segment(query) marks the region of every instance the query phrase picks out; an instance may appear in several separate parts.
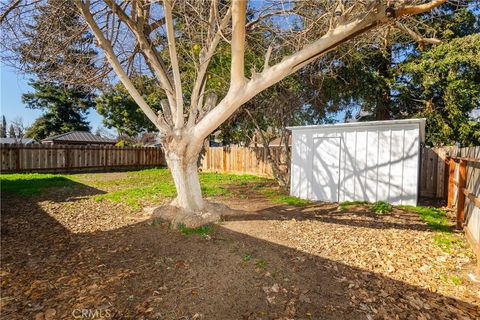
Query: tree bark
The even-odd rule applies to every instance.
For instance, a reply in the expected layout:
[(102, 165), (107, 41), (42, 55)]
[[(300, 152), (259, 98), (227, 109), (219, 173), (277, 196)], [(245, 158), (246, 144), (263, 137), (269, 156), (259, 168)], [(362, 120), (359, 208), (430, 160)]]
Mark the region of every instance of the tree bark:
[(198, 160), (201, 148), (198, 151), (194, 150), (193, 152), (186, 149), (176, 148), (170, 151), (167, 146), (166, 159), (169, 168), (170, 168), (177, 192), (177, 198), (171, 203), (173, 205), (191, 212), (201, 212), (204, 208), (204, 203), (202, 196), (198, 172)]

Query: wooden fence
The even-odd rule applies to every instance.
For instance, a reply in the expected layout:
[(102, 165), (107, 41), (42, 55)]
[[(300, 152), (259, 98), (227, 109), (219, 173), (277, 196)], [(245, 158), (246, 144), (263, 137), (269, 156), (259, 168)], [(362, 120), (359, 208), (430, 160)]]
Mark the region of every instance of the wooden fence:
[(447, 154), (457, 149), (454, 147), (430, 148), (425, 147), (421, 149), (420, 168), (420, 183), (419, 187), (420, 196), (424, 197), (445, 199), (447, 195), (448, 171), (448, 165)]
[(63, 171), (96, 170), (129, 167), (140, 167), (157, 166), (165, 164), (164, 156), (161, 148), (133, 147), (97, 146), (55, 145), (19, 145), (1, 144), (1, 166), (0, 170), (2, 173), (13, 172), (50, 172)]
[[(209, 172), (225, 172), (245, 174), (249, 174), (267, 177), (272, 177), (272, 169), (267, 158), (268, 154), (266, 149), (262, 147), (244, 147), (232, 146), (230, 147), (214, 147), (206, 148), (201, 161), (201, 170)], [(280, 166), (284, 166), (289, 165), (283, 152), (281, 147), (270, 147), (272, 158), (277, 160)]]
[(468, 240), (476, 253), (477, 257), (477, 273), (480, 277), (480, 147), (458, 149), (454, 148), (449, 150), (449, 154), (446, 159), (448, 166), (448, 178), (447, 207), (456, 209), (457, 225), (457, 229), (464, 229)]

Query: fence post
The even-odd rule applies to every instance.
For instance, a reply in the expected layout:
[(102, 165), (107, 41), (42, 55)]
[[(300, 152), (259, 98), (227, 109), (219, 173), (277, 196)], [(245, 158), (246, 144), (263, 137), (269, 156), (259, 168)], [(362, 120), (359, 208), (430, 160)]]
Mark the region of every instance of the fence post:
[(457, 229), (462, 229), (464, 220), (465, 195), (464, 191), (466, 184), (466, 165), (467, 161), (462, 159), (461, 161), (460, 159), (459, 175), (458, 188), (457, 187), (458, 192), (457, 211)]
[[(227, 152), (225, 148), (226, 147), (222, 147), (222, 155), (223, 171), (224, 173), (227, 172)], [(231, 148), (230, 150), (232, 150)]]
[(449, 166), (450, 160), (449, 162), (449, 157), (448, 154), (444, 160), (444, 173), (443, 180), (444, 178), (443, 185), (443, 192), (442, 196), (443, 200), (448, 200), (448, 195), (449, 177)]
[(454, 180), (455, 166), (455, 162), (453, 158), (449, 156), (447, 159), (449, 159), (449, 169), (448, 188), (448, 201), (447, 206), (448, 208), (452, 208), (454, 195)]

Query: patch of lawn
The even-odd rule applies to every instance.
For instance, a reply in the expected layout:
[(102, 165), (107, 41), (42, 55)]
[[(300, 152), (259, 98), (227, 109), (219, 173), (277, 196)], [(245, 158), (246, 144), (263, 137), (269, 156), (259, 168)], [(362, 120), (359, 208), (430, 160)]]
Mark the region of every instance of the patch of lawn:
[(306, 206), (312, 204), (312, 202), (308, 200), (300, 199), (300, 198), (284, 194), (281, 190), (277, 189), (267, 188), (265, 188), (260, 190), (261, 193), (270, 199), (273, 203), (284, 204), (292, 205), (297, 206)]
[(461, 245), (462, 241), (458, 236), (454, 234), (452, 228), (448, 219), (446, 216), (446, 212), (440, 209), (431, 207), (421, 206), (398, 206), (398, 208), (418, 213), (421, 219), (426, 222), (428, 226), (432, 228), (436, 233), (433, 238), (434, 242), (447, 252), (451, 252), (452, 247), (456, 246)]
[(363, 205), (370, 204), (366, 201), (346, 201), (339, 204), (339, 208), (344, 209), (345, 209), (352, 206)]
[(2, 192), (7, 192), (25, 195), (35, 195), (41, 193), (45, 189), (57, 187), (73, 186), (75, 183), (71, 178), (63, 175), (55, 174), (27, 173), (20, 173), (16, 174), (0, 174), (0, 187)]
[(225, 185), (247, 185), (251, 183), (259, 183), (269, 181), (269, 179), (252, 175), (244, 174), (245, 175), (227, 174), (207, 172), (200, 172), (200, 181), (202, 185), (218, 185), (216, 184)]
[(201, 186), (201, 188), (203, 196), (210, 197), (214, 196), (225, 195), (231, 193), (231, 190), (225, 188), (221, 186), (215, 186), (203, 185), (205, 186)]
[[(47, 188), (68, 186), (73, 185), (77, 182), (107, 192), (103, 194), (94, 196), (93, 199), (97, 201), (107, 200), (124, 203), (135, 208), (141, 208), (142, 201), (154, 204), (159, 204), (166, 198), (174, 198), (176, 194), (174, 183), (169, 168), (154, 168), (136, 171), (127, 171), (111, 173), (86, 173), (70, 175), (48, 174), (0, 174), (1, 191), (12, 192), (27, 195), (37, 194)], [(227, 195), (233, 192), (226, 186), (237, 185), (243, 186), (268, 184), (269, 179), (250, 175), (242, 175), (215, 173), (200, 173), (200, 180), (203, 196), (210, 197)], [(293, 199), (286, 198), (278, 201), (293, 203)]]
[(213, 229), (211, 225), (199, 226), (201, 227), (193, 228), (189, 228), (187, 227), (183, 224), (178, 224), (177, 228), (181, 233), (185, 235), (198, 234), (202, 236), (205, 236), (209, 234), (212, 230)]
[[(155, 168), (140, 171), (130, 172), (116, 179), (107, 180), (97, 179), (91, 183), (103, 188), (116, 190), (105, 194), (95, 196), (95, 200), (100, 201), (106, 199), (117, 202), (122, 202), (135, 208), (141, 208), (141, 201), (147, 201), (151, 203), (160, 203), (163, 198), (174, 198), (176, 195), (176, 190), (169, 169), (165, 168)], [(225, 195), (232, 193), (226, 186), (263, 182), (269, 180), (264, 178), (258, 177), (251, 175), (242, 175), (211, 173), (200, 173), (200, 180), (202, 192), (204, 196), (209, 197)]]
[(436, 233), (433, 239), (435, 243), (447, 252), (450, 253), (452, 252), (452, 247), (456, 246), (461, 245), (462, 241), (455, 235), (454, 234), (442, 233)]
[(99, 201), (106, 199), (117, 202), (121, 202), (125, 203), (130, 206), (138, 209), (141, 208), (140, 200), (145, 200), (154, 203), (158, 203), (161, 197), (173, 198), (176, 194), (175, 188), (173, 182), (168, 183), (159, 183), (152, 186), (139, 188), (131, 188), (123, 190), (110, 192), (105, 194), (97, 195), (94, 198), (94, 200)]
[(422, 206), (398, 206), (398, 208), (405, 210), (418, 213), (421, 219), (425, 221), (429, 227), (436, 231), (451, 233), (452, 231), (451, 226), (450, 228), (449, 222), (446, 216), (446, 212), (437, 208)]
[(312, 204), (312, 202), (308, 200), (302, 199), (301, 199), (297, 197), (286, 195), (282, 195), (275, 197), (273, 200), (274, 202), (285, 203), (289, 205), (300, 206), (306, 206)]

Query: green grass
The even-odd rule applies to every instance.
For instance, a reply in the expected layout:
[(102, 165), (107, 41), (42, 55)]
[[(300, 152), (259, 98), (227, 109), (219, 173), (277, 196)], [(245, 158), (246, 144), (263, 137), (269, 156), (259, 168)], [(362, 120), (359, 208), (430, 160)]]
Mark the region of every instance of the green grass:
[[(111, 201), (124, 203), (131, 207), (138, 209), (146, 203), (151, 204), (160, 204), (166, 199), (170, 199), (176, 197), (176, 191), (170, 171), (166, 168), (153, 168), (137, 171), (127, 171), (112, 173), (89, 173), (65, 175), (57, 174), (8, 174), (0, 175), (1, 187), (2, 191), (18, 193), (28, 195), (39, 194), (46, 189), (50, 188), (80, 185), (86, 185), (104, 193), (93, 196), (94, 201)], [(310, 201), (297, 198), (286, 194), (277, 187), (272, 187), (273, 180), (256, 176), (214, 173), (200, 173), (200, 180), (203, 196), (207, 197), (224, 196), (236, 196), (243, 199), (248, 199), (250, 191), (258, 192), (266, 196), (274, 203), (298, 206), (305, 206), (311, 204)], [(243, 187), (238, 190), (234, 186)]]
[(366, 201), (346, 201), (339, 204), (339, 208), (344, 209), (346, 209), (353, 206), (363, 205), (370, 204)]
[(177, 228), (181, 233), (185, 235), (198, 234), (202, 236), (206, 236), (207, 235), (212, 231), (213, 227), (210, 225), (201, 226), (196, 228), (189, 228), (187, 227), (183, 224), (178, 224)]
[(259, 267), (260, 268), (264, 268), (268, 265), (268, 261), (264, 259), (260, 259), (255, 262), (255, 266)]
[(446, 212), (437, 208), (430, 207), (424, 206), (398, 206), (398, 208), (409, 211), (418, 213), (421, 219), (426, 222), (429, 227), (436, 231), (448, 233), (452, 232), (449, 222), (448, 218), (446, 216)]
[[(1, 191), (30, 195), (39, 194), (43, 191), (50, 188), (70, 186), (83, 184), (106, 192), (105, 194), (97, 195), (92, 198), (97, 201), (109, 200), (117, 202), (122, 202), (134, 208), (140, 208), (142, 202), (159, 203), (162, 198), (172, 198), (176, 196), (176, 190), (170, 172), (167, 168), (154, 168), (139, 171), (119, 172), (114, 176), (102, 173), (93, 173), (66, 175), (56, 174), (0, 174)], [(209, 197), (227, 195), (233, 192), (226, 186), (239, 185), (247, 185), (251, 183), (262, 184), (269, 183), (269, 179), (248, 175), (242, 175), (211, 173), (200, 173), (200, 179), (203, 196)]]
[(431, 207), (423, 206), (398, 206), (398, 208), (418, 213), (421, 219), (426, 222), (429, 227), (433, 229), (436, 233), (433, 239), (435, 243), (447, 252), (452, 252), (452, 247), (458, 246), (462, 244), (462, 240), (454, 233), (449, 221), (446, 215), (446, 212), (440, 209)]
[[(143, 201), (154, 203), (159, 203), (162, 198), (174, 198), (176, 194), (175, 186), (169, 170), (166, 168), (157, 168), (134, 172), (130, 172), (124, 177), (110, 181), (105, 181), (97, 180), (92, 182), (103, 188), (112, 188), (118, 190), (95, 196), (94, 200), (101, 201), (107, 199), (112, 201), (125, 203), (130, 206), (136, 208), (140, 208)], [(200, 181), (203, 196), (210, 197), (228, 195), (233, 192), (226, 186), (247, 184), (251, 183), (269, 181), (267, 179), (250, 175), (242, 175), (211, 173), (200, 173)]]
[(391, 204), (381, 201), (380, 201), (373, 203), (372, 207), (371, 207), (374, 212), (378, 214), (385, 214), (391, 212), (393, 208)]
[(245, 262), (249, 262), (252, 258), (251, 254), (246, 254), (242, 257), (242, 261)]
[(282, 204), (286, 204), (296, 206), (306, 206), (312, 204), (312, 202), (307, 200), (302, 199), (292, 196), (284, 194), (281, 190), (264, 187), (264, 188), (259, 191), (268, 198), (274, 203)]
[(459, 284), (460, 286), (463, 282), (462, 278), (456, 275), (450, 276), (449, 274), (443, 273), (440, 276), (440, 280), (445, 283), (447, 284), (451, 283), (458, 286)]
[(456, 285), (461, 285), (463, 283), (462, 279), (458, 276), (452, 276), (451, 279), (452, 283)]
[(369, 206), (375, 213), (379, 214), (383, 214), (391, 212), (393, 208), (391, 204), (382, 201), (374, 202), (376, 203), (371, 203), (367, 201), (346, 201), (339, 204), (339, 208), (342, 209), (347, 209), (347, 208), (356, 206), (365, 205)]
[(35, 195), (40, 194), (44, 190), (50, 188), (71, 186), (75, 185), (75, 181), (72, 180), (71, 177), (63, 175), (53, 174), (26, 173), (24, 174), (0, 174), (0, 187), (2, 192), (16, 193), (23, 195)]

